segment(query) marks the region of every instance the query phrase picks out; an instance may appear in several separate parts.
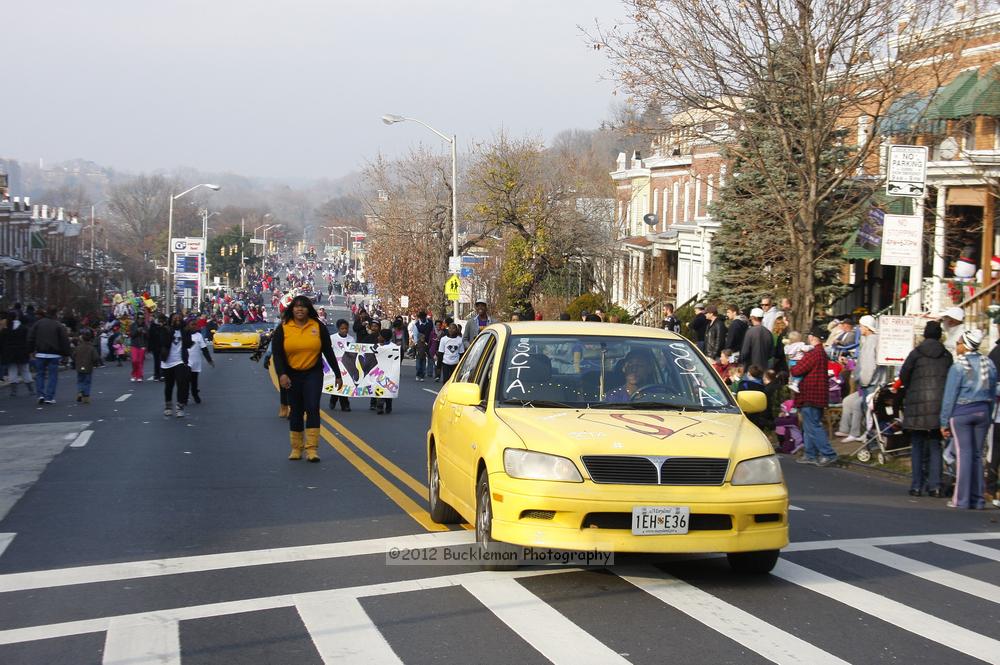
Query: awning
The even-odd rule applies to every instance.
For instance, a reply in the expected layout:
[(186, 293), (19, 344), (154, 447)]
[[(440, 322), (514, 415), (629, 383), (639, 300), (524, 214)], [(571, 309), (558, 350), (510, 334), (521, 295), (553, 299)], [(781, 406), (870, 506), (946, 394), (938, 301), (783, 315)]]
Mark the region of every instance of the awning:
[(1000, 65), (995, 65), (982, 76), (981, 76), (975, 84), (954, 106), (954, 112), (959, 117), (980, 115), (996, 117), (1000, 117)]
[(879, 122), (878, 133), (884, 136), (918, 133), (923, 129), (923, 125), (927, 125), (924, 115), (930, 101), (930, 96), (910, 92), (894, 100), (885, 115)]
[(959, 73), (950, 83), (939, 89), (930, 102), (925, 117), (929, 120), (942, 120), (955, 119), (963, 117), (956, 113), (956, 106), (973, 88), (976, 84), (978, 79), (978, 70), (970, 69)]

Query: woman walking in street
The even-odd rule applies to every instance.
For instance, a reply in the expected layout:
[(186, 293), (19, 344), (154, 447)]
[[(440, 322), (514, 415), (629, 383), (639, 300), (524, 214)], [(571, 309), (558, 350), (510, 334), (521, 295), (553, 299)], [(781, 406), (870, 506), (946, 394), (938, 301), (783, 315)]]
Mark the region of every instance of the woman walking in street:
[(943, 396), (939, 424), (944, 438), (954, 436), (955, 464), (955, 487), (953, 496), (947, 505), (953, 508), (966, 508), (981, 509), (985, 506), (982, 452), (991, 419), (991, 411), (996, 395), (997, 371), (991, 360), (978, 353), (984, 335), (978, 330), (972, 329), (964, 332), (956, 344), (957, 358), (949, 370)]
[(280, 386), (288, 391), (290, 410), (289, 420), (291, 449), (290, 460), (301, 460), (303, 446), (309, 462), (319, 462), (318, 447), (320, 420), (320, 402), (323, 384), (323, 357), (334, 373), (337, 387), (341, 388), (343, 384), (340, 367), (336, 359), (328, 331), (320, 321), (310, 299), (301, 295), (295, 297), (282, 315), (282, 322), (272, 337), (272, 356)]
[(149, 337), (149, 330), (142, 318), (137, 317), (136, 321), (132, 325), (130, 331), (131, 363), (132, 368), (130, 381), (139, 382), (143, 380), (144, 363)]

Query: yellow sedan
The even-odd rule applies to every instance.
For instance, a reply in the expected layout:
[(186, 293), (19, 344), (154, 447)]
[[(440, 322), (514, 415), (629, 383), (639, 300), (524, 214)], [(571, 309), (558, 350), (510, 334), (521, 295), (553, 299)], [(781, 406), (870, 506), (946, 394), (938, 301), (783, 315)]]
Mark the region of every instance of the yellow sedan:
[(764, 393), (743, 391), (735, 399), (699, 351), (688, 340), (667, 331), (625, 325), (572, 322), (519, 322), (490, 325), (477, 336), (435, 402), (426, 443), (430, 514), (437, 523), (475, 523), (477, 540), (484, 553), (507, 544), (538, 548), (659, 553), (725, 552), (735, 571), (770, 572), (788, 539), (788, 497), (779, 462), (767, 437), (743, 415), (767, 408)]
[(259, 324), (253, 323), (236, 324), (230, 323), (221, 326), (217, 329), (213, 337), (212, 343), (214, 352), (233, 351), (248, 351), (252, 352), (257, 350), (260, 338)]

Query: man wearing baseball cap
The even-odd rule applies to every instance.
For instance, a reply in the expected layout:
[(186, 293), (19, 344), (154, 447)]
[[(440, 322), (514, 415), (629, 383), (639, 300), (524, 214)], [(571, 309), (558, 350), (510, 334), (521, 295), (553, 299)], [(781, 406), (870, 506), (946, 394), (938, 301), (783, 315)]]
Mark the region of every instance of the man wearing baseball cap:
[(494, 321), (489, 317), (487, 303), (481, 299), (475, 301), (475, 316), (471, 317), (465, 324), (463, 331), (462, 337), (465, 344), (465, 349), (469, 347), (481, 329), (490, 325)]
[(808, 343), (813, 347), (790, 370), (792, 376), (801, 377), (799, 389), (795, 394), (794, 403), (802, 416), (804, 441), (805, 445), (803, 455), (796, 461), (800, 463), (827, 466), (837, 461), (837, 455), (830, 443), (823, 425), (822, 416), (829, 403), (829, 384), (827, 368), (828, 361), (824, 346), (828, 333), (824, 327), (817, 326), (808, 334)]
[(694, 336), (696, 346), (703, 351), (705, 350), (705, 333), (708, 327), (709, 323), (705, 315), (705, 304), (698, 302), (693, 307), (695, 315), (689, 324), (689, 328)]
[(740, 361), (743, 366), (757, 365), (765, 370), (769, 368), (774, 349), (774, 338), (770, 331), (762, 325), (764, 314), (762, 308), (752, 308), (749, 318), (751, 327), (745, 333), (740, 351)]

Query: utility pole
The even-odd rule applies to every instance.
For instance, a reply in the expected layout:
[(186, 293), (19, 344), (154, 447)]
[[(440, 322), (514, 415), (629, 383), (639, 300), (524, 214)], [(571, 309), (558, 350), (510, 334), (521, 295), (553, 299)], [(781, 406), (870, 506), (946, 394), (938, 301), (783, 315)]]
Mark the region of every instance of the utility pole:
[(241, 218), (241, 226), (240, 249), (240, 285), (241, 289), (244, 289), (246, 285), (245, 272), (245, 258), (244, 254), (245, 240), (245, 218)]

